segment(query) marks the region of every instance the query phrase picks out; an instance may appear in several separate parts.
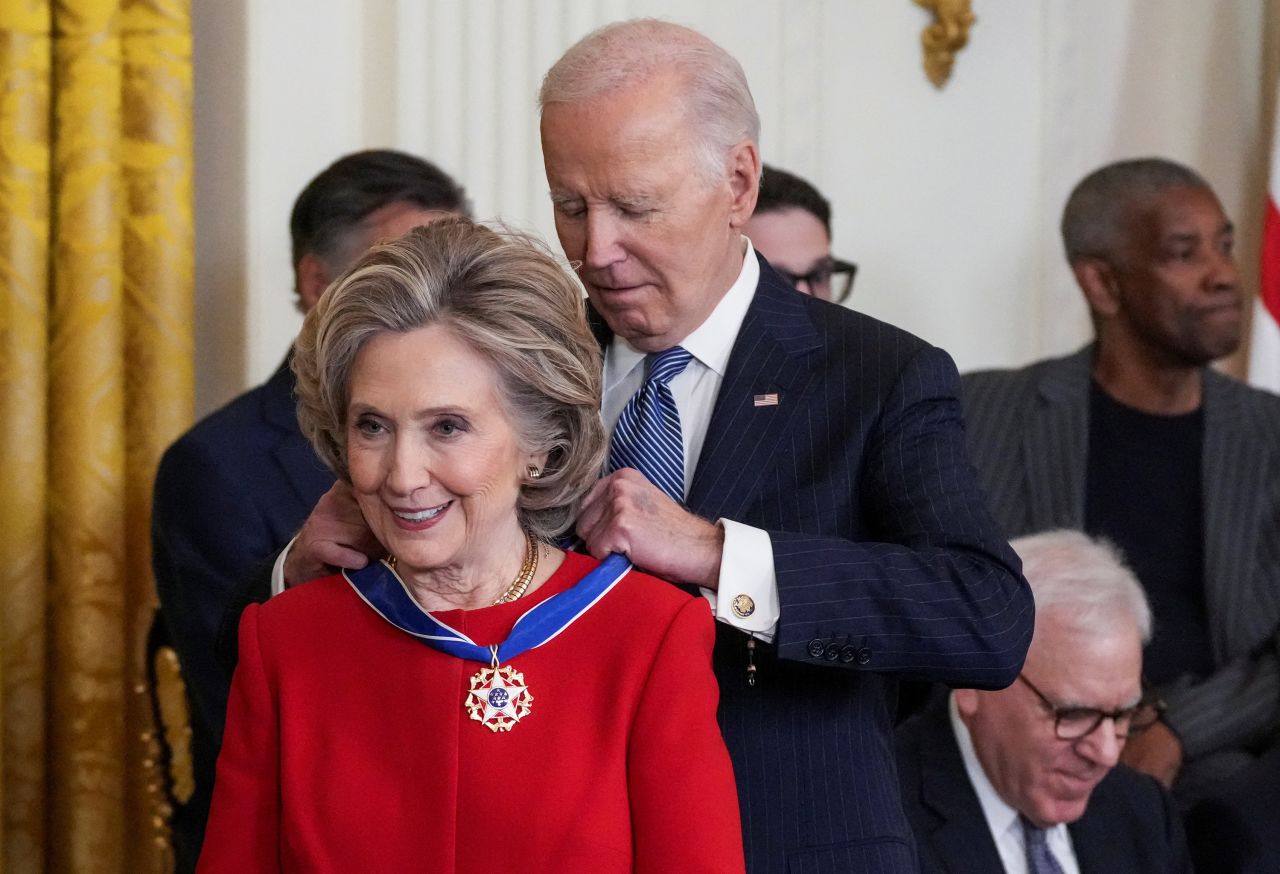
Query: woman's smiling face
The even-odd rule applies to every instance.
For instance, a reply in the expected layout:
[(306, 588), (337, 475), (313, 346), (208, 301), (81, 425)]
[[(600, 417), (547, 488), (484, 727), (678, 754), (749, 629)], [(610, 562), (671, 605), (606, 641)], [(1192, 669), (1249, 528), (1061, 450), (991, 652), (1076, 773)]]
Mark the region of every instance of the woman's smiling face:
[(346, 429), (348, 470), (360, 508), (376, 537), (397, 560), (402, 576), (421, 576), (442, 571), (452, 576), (465, 575), (492, 562), (495, 548), (522, 540), (516, 504), (527, 467), (540, 461), (525, 451), (503, 400), (499, 377), (492, 364), (445, 325), (435, 324), (405, 333), (386, 332), (376, 335), (362, 345), (350, 374)]

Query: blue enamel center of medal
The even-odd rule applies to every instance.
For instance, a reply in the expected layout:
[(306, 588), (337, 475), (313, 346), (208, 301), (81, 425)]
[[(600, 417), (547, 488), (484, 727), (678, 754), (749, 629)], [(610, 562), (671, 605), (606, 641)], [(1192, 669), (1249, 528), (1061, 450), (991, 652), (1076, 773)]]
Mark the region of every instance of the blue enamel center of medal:
[[(479, 646), (467, 636), (443, 623), (421, 608), (411, 597), (398, 577), (381, 561), (357, 571), (344, 570), (343, 575), (366, 603), (386, 620), (426, 644), (456, 657), (489, 664), (494, 657), (490, 648)], [(631, 566), (626, 556), (613, 553), (573, 586), (532, 607), (517, 620), (509, 637), (498, 646), (497, 663), (505, 663), (553, 638), (576, 619), (629, 571)], [(502, 692), (509, 703), (509, 693)]]
[(494, 688), (489, 691), (488, 698), (489, 705), (497, 709), (505, 708), (509, 702), (509, 698), (507, 690), (503, 688)]

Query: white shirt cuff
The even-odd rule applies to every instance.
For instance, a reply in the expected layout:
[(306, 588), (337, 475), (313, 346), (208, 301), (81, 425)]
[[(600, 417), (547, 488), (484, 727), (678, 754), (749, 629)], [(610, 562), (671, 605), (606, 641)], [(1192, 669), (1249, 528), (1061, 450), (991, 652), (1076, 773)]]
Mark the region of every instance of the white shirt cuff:
[(296, 540), (296, 536), (288, 542), (278, 556), (273, 566), (271, 581), (271, 597), (283, 593), (287, 587), (284, 575), (284, 564), (291, 548)]
[(766, 531), (721, 518), (716, 524), (721, 525), (725, 536), (719, 575), (719, 592), (701, 588), (702, 594), (710, 603), (717, 620), (738, 628), (765, 642), (772, 642), (780, 615), (780, 609), (771, 541)]

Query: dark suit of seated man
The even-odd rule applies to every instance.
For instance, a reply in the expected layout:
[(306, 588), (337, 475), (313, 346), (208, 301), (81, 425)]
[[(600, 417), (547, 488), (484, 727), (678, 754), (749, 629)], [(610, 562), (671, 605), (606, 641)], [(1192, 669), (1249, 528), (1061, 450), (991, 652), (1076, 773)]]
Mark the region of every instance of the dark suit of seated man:
[(1156, 709), (1142, 700), (1142, 646), (1150, 636), (1151, 614), (1141, 587), (1110, 546), (1073, 531), (1054, 531), (1013, 541), (1036, 600), (1035, 632), (1020, 681), (1002, 691), (955, 690), (903, 724), (897, 731), (899, 771), (904, 807), (916, 836), (922, 871), (952, 874), (1160, 874), (1191, 871), (1180, 819), (1168, 794), (1155, 779), (1117, 764), (1128, 737), (1155, 723)]
[[(195, 425), (166, 451), (157, 474), (152, 524), (153, 562), (163, 621), (180, 660), (189, 695), (196, 785), (192, 799), (175, 811), (172, 824), (179, 872), (193, 868), (201, 846), (231, 678), (214, 656), (219, 627), (240, 582), (260, 562), (272, 560), (334, 480), (299, 430), (293, 398), (294, 377), (286, 361), (267, 382), (246, 392)], [(290, 218), (297, 304), (304, 313), (314, 305), (331, 280), (341, 274), (371, 244), (450, 213), (465, 211), (465, 193), (447, 174), (420, 158), (395, 151), (375, 150), (344, 156), (314, 178), (297, 198)]]

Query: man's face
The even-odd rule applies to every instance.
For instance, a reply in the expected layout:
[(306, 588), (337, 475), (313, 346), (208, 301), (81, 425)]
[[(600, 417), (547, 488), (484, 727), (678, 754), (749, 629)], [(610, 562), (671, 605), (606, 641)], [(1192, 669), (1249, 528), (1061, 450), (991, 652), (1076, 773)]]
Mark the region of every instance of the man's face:
[[(1072, 822), (1083, 815), (1092, 790), (1118, 761), (1125, 740), (1116, 737), (1113, 720), (1104, 719), (1091, 733), (1074, 741), (1057, 738), (1054, 717), (1034, 691), (1021, 681), (996, 693), (960, 689), (954, 694), (962, 718), (969, 728), (979, 760), (1000, 797), (1039, 827)], [(1142, 643), (1136, 627), (1099, 634), (1086, 634), (1063, 623), (1051, 611), (1036, 617), (1036, 628), (1023, 673), (1057, 708), (1091, 708), (1109, 712), (1136, 705), (1141, 695)]]
[(1109, 320), (1117, 337), (1136, 345), (1153, 361), (1171, 366), (1198, 367), (1234, 352), (1242, 336), (1243, 303), (1238, 270), (1233, 254), (1233, 228), (1212, 192), (1198, 188), (1177, 188), (1152, 197), (1145, 206), (1134, 209), (1130, 238), (1117, 254), (1112, 268), (1115, 281), (1115, 312), (1104, 315), (1104, 326)]
[(744, 141), (727, 156), (724, 171), (712, 182), (698, 159), (696, 135), (681, 106), (679, 78), (667, 74), (581, 103), (554, 103), (544, 109), (541, 126), (545, 165), (555, 213), (556, 230), (567, 258), (576, 263), (592, 304), (615, 332), (643, 351), (659, 351), (680, 343), (703, 322), (740, 273), (743, 254), (740, 229), (754, 206), (760, 166), (755, 145)]
[[(796, 279), (796, 288), (804, 293), (831, 300), (830, 270), (832, 261), (830, 239), (822, 222), (810, 212), (797, 206), (754, 214), (743, 229), (754, 246), (774, 268)], [(811, 283), (806, 277), (816, 274), (825, 274), (825, 281), (819, 280)]]

